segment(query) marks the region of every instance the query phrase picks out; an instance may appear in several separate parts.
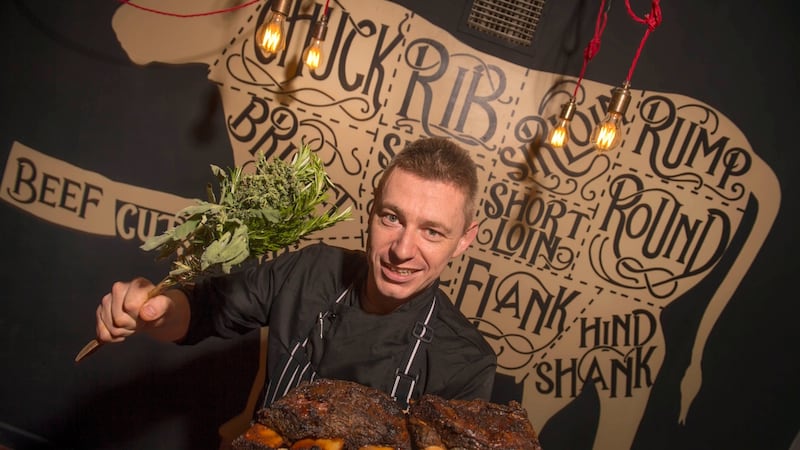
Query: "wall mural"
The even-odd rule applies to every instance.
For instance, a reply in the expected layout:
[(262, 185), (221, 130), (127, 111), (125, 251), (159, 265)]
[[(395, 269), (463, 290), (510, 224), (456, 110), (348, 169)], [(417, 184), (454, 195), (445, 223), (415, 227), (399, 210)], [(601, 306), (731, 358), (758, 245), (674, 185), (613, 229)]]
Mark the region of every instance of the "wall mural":
[[(610, 153), (597, 153), (588, 144), (590, 131), (604, 114), (611, 86), (583, 80), (569, 146), (553, 150), (543, 140), (575, 86), (574, 77), (529, 70), (467, 47), (442, 30), (408, 10), (389, 1), (332, 1), (325, 63), (312, 73), (297, 62), (321, 7), (318, 3), (294, 2), (286, 51), (266, 60), (253, 46), (253, 30), (267, 13), (263, 3), (231, 13), (182, 21), (121, 5), (111, 23), (121, 44), (134, 63), (208, 64), (208, 79), (220, 89), (235, 164), (246, 164), (258, 150), (272, 157), (288, 157), (305, 141), (322, 157), (336, 186), (334, 202), (354, 206), (355, 219), (314, 236), (335, 245), (362, 249), (370, 195), (387, 161), (408, 142), (422, 136), (448, 136), (470, 150), (478, 163), (483, 186), (479, 214), (481, 230), (474, 247), (446, 271), (443, 288), (484, 334), (497, 353), (500, 370), (496, 398), (521, 400), (537, 430), (581, 396), (592, 395), (597, 405), (596, 449), (630, 448), (653, 391), (658, 388), (680, 404), (673, 420), (683, 421), (702, 384), (701, 362), (706, 338), (762, 244), (776, 216), (781, 196), (776, 178), (733, 123), (708, 104), (677, 94), (633, 90), (622, 146)], [(60, 161), (18, 142), (13, 145), (3, 176), (1, 197), (7, 202), (57, 225), (139, 242), (174, 225), (174, 213), (192, 200), (118, 182)], [(211, 1), (141, 1), (141, 5), (172, 11), (214, 9)], [(676, 376), (659, 377), (666, 368)]]

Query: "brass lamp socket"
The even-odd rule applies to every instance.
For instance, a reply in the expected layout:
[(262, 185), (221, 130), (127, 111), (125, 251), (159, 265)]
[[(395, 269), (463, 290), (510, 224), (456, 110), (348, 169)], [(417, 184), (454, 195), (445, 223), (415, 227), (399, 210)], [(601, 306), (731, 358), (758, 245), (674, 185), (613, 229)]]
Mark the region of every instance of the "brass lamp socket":
[(559, 118), (564, 120), (571, 121), (575, 113), (576, 109), (576, 101), (573, 96), (569, 101), (563, 105)]
[(608, 110), (609, 113), (617, 113), (624, 115), (628, 107), (631, 100), (630, 83), (626, 81), (622, 87), (615, 87), (612, 91), (611, 99), (609, 103)]
[(273, 12), (281, 14), (285, 16), (288, 16), (291, 6), (292, 0), (273, 0), (272, 6), (270, 8)]
[(313, 31), (312, 38), (317, 40), (324, 41), (326, 36), (327, 30), (327, 16), (323, 14), (318, 22), (316, 22)]

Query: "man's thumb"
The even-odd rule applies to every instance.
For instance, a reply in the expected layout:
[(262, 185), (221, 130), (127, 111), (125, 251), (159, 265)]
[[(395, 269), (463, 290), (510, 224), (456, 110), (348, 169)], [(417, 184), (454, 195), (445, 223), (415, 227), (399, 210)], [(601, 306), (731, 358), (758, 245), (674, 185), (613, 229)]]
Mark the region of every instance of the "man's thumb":
[(169, 297), (163, 295), (159, 295), (146, 301), (140, 310), (139, 315), (140, 319), (147, 322), (152, 322), (162, 318), (168, 309), (170, 300)]

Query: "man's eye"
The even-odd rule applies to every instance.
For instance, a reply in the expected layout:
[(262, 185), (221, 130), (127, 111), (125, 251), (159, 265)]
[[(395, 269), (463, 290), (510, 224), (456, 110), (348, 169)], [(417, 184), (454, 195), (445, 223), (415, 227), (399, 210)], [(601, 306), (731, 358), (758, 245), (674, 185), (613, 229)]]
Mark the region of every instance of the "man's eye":
[(397, 216), (393, 214), (384, 214), (383, 217), (383, 221), (386, 223), (395, 223), (399, 220)]
[(432, 229), (427, 229), (426, 231), (426, 235), (427, 235), (429, 239), (439, 239), (444, 236), (443, 235), (443, 234), (436, 230)]

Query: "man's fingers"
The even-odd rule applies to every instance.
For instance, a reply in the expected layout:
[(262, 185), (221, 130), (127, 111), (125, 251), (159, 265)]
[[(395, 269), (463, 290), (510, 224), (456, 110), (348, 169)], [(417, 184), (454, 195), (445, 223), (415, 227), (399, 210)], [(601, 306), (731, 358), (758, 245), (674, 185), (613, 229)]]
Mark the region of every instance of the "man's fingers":
[(96, 323), (96, 335), (99, 341), (104, 342), (121, 342), (134, 331), (122, 328), (118, 328), (113, 326), (111, 317), (107, 309), (103, 309), (102, 305), (97, 308), (96, 313), (97, 320)]
[(138, 311), (138, 307), (128, 296), (130, 292), (129, 285), (120, 283), (118, 287), (116, 284), (112, 287), (112, 293), (106, 296), (111, 298), (107, 303), (105, 296), (103, 300), (103, 304), (110, 312), (111, 321), (105, 323), (110, 327), (128, 329), (135, 329), (136, 325), (136, 315)]

